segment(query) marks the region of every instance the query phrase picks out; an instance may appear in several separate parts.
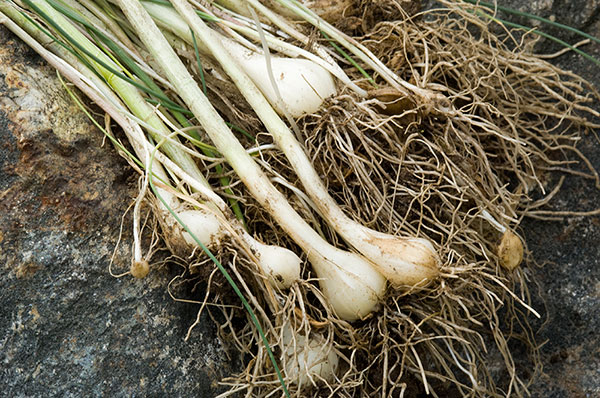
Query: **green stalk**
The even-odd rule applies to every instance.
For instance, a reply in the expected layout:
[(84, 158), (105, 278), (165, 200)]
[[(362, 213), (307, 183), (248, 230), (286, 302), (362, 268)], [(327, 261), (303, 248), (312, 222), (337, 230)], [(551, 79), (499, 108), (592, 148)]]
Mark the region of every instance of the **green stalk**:
[[(82, 17), (72, 12), (66, 7), (54, 0), (47, 0), (55, 9), (68, 18), (80, 24), (90, 31), (98, 38), (100, 42), (107, 46), (120, 62), (126, 66), (133, 75), (137, 76), (146, 86), (150, 94), (156, 93), (160, 99), (165, 102), (165, 106), (179, 107), (178, 105), (169, 99), (148, 74), (130, 57), (126, 54), (124, 50), (105, 34), (87, 21)], [(129, 73), (123, 68), (121, 68), (124, 73)], [(134, 81), (131, 77), (127, 81)], [(194, 138), (200, 139), (199, 136)]]
[[(117, 77), (145, 92), (159, 98), (164, 101), (164, 106), (171, 109), (175, 109), (183, 113), (188, 112), (176, 104), (169, 99), (159, 93), (154, 92), (143, 84), (141, 84), (137, 81), (126, 76), (114, 63), (111, 59), (99, 50), (90, 42), (64, 18), (62, 20), (60, 24), (53, 18), (48, 15), (49, 10), (46, 6), (44, 10), (39, 7), (41, 3), (37, 1), (27, 0), (21, 0), (29, 6), (62, 36), (66, 39), (67, 42), (76, 49), (66, 48), (88, 63), (92, 61), (96, 63), (108, 72)], [(84, 38), (86, 46), (76, 39)], [(52, 10), (50, 15), (61, 15)], [(75, 38), (69, 35), (75, 33)], [(91, 44), (92, 50), (87, 46)], [(79, 54), (76, 50), (80, 51), (83, 55)], [(98, 69), (95, 66), (91, 69)], [(53, 37), (49, 32), (49, 36)], [(58, 41), (63, 45), (62, 41)], [(47, 6), (49, 4), (43, 3)], [(102, 56), (97, 55), (102, 54)]]
[(96, 5), (93, 1), (89, 0), (74, 0), (74, 2), (78, 3), (88, 9), (94, 15), (104, 23), (107, 27), (116, 37), (125, 46), (133, 50), (134, 45), (127, 35), (124, 31), (115, 20), (105, 13), (103, 9)]
[[(47, 21), (52, 23), (67, 40), (83, 51), (89, 61), (102, 76), (111, 87), (122, 99), (135, 115), (152, 127), (149, 131), (157, 141), (170, 134), (170, 132), (134, 86), (115, 73), (116, 67), (110, 58), (101, 51), (82, 34), (60, 13), (44, 0), (22, 0)], [(208, 186), (208, 184), (192, 158), (171, 141), (164, 144), (165, 152), (178, 164), (195, 178)]]

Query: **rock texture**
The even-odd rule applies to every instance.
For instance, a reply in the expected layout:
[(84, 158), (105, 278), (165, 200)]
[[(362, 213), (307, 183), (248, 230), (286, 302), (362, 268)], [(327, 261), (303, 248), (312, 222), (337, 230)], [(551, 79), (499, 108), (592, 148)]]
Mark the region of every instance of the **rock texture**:
[[(0, 27), (0, 251), (0, 301), (0, 395), (14, 397), (47, 396), (192, 396), (211, 397), (219, 390), (216, 384), (238, 362), (229, 360), (211, 322), (205, 318), (187, 343), (183, 341), (187, 328), (195, 319), (197, 306), (172, 301), (164, 288), (176, 270), (160, 267), (142, 281), (111, 278), (107, 267), (119, 235), (120, 219), (135, 192), (135, 176), (109, 145), (102, 146), (102, 135), (94, 129), (67, 98), (52, 72), (31, 52)], [(532, 397), (564, 398), (600, 397), (600, 217), (568, 217), (559, 222), (524, 220), (523, 230), (530, 253), (543, 267), (528, 267), (539, 287), (535, 307), (547, 315), (539, 324), (538, 342), (546, 342), (542, 348), (543, 374), (531, 387)], [(506, 0), (499, 3), (554, 19), (600, 37), (600, 2), (587, 0), (550, 0), (527, 2)], [(592, 210), (600, 206), (600, 192), (590, 180), (568, 179), (552, 206), (558, 210)], [(553, 61), (586, 77), (600, 88), (599, 67), (571, 52)], [(580, 147), (600, 169), (600, 144), (591, 133)], [(122, 245), (114, 267), (125, 270), (129, 253)], [(545, 41), (540, 43), (539, 51), (556, 51), (556, 45)], [(594, 44), (583, 48), (600, 59), (600, 45)], [(550, 32), (574, 43), (579, 40), (551, 28)], [(530, 23), (526, 19), (510, 17), (519, 23)]]

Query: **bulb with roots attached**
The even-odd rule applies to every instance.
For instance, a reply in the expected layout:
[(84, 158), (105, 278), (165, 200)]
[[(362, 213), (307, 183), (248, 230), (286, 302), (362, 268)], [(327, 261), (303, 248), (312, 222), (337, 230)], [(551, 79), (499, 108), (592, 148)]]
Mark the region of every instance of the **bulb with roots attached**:
[(377, 270), (386, 277), (391, 284), (396, 287), (405, 286), (413, 286), (425, 284), (438, 277), (440, 261), (434, 246), (429, 240), (421, 238), (404, 238), (382, 233), (360, 226), (354, 229), (355, 235), (363, 238), (353, 240), (353, 246), (371, 261)]
[[(265, 244), (258, 241), (242, 229), (240, 229), (240, 235), (258, 260), (258, 267), (272, 285), (282, 289), (288, 288), (300, 278), (300, 270), (301, 260), (294, 252), (279, 246)], [(209, 249), (218, 247), (224, 239), (229, 236), (229, 231), (223, 227), (221, 220), (212, 212), (200, 210), (185, 210), (177, 213), (178, 217), (188, 228), (193, 235)], [(182, 228), (181, 237), (189, 247), (198, 247), (196, 240), (186, 231)]]

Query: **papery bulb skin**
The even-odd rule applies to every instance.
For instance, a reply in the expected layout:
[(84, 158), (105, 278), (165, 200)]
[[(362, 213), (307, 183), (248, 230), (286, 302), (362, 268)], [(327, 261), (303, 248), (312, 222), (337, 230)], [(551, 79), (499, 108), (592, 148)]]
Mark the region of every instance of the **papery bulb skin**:
[[(200, 240), (208, 249), (219, 245), (226, 233), (217, 217), (211, 213), (200, 210), (185, 210), (176, 214), (180, 219), (190, 230), (194, 236)], [(194, 247), (198, 244), (193, 237), (181, 226), (181, 235), (184, 241), (189, 245)]]
[(290, 382), (302, 388), (304, 388), (312, 386), (311, 379), (316, 383), (321, 380), (328, 382), (332, 382), (339, 365), (339, 357), (332, 348), (326, 345), (323, 337), (319, 334), (311, 333), (309, 338), (303, 335), (292, 336), (292, 331), (288, 326), (284, 326), (282, 342), (285, 355), (284, 366), (284, 371)]
[(354, 241), (355, 247), (373, 263), (380, 273), (384, 275), (393, 287), (424, 285), (439, 276), (440, 261), (434, 246), (429, 240), (421, 238), (401, 238), (371, 230), (363, 227), (363, 238), (360, 242)]

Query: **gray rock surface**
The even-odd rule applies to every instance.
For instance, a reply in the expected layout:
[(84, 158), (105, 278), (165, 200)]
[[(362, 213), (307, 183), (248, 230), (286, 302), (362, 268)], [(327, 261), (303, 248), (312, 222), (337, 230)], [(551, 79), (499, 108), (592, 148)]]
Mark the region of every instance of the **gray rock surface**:
[[(0, 28), (0, 233), (0, 262), (3, 266), (0, 282), (0, 396), (215, 396), (217, 381), (231, 372), (238, 362), (227, 358), (225, 349), (217, 339), (214, 325), (205, 317), (188, 342), (182, 341), (190, 324), (195, 320), (197, 306), (171, 301), (164, 286), (178, 270), (166, 267), (156, 269), (146, 280), (116, 279), (108, 275), (108, 264), (118, 238), (120, 219), (135, 192), (135, 182), (125, 162), (109, 146), (101, 147), (102, 136), (84, 120), (69, 103), (53, 74), (36, 56)], [(535, 309), (545, 309), (546, 318), (538, 323), (544, 374), (530, 387), (533, 398), (600, 397), (600, 217), (567, 217), (558, 223), (526, 219), (522, 226), (529, 250), (542, 267), (529, 266), (541, 297), (535, 299)], [(600, 2), (595, 0), (521, 2), (505, 0), (501, 4), (553, 18), (600, 37)], [(592, 210), (600, 206), (600, 192), (590, 180), (568, 179), (552, 206), (560, 210)], [(575, 54), (565, 54), (553, 62), (582, 75), (600, 88), (599, 67)], [(580, 147), (600, 169), (600, 144), (591, 133)], [(124, 270), (128, 257), (127, 248), (121, 247), (115, 266)], [(556, 45), (545, 41), (539, 44), (539, 51), (556, 51)], [(600, 45), (594, 44), (583, 48), (600, 59)], [(578, 39), (552, 29), (548, 30), (574, 43)], [(49, 94), (56, 99), (50, 105), (40, 100)], [(519, 23), (528, 22), (522, 18), (512, 18)]]

